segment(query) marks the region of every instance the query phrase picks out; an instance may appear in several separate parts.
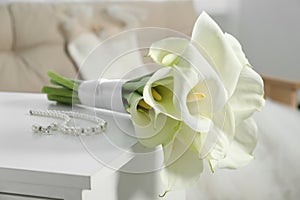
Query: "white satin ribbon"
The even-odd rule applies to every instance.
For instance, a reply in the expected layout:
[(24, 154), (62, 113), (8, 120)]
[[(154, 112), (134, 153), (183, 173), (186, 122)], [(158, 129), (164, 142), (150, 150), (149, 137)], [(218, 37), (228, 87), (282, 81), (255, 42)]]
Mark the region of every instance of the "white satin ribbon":
[(110, 80), (106, 79), (98, 79), (100, 80), (85, 81), (80, 84), (78, 90), (78, 94), (81, 104), (92, 107), (96, 107), (98, 108), (105, 109), (117, 112), (127, 113), (124, 107), (122, 99), (122, 86), (126, 81), (127, 80), (114, 79)]

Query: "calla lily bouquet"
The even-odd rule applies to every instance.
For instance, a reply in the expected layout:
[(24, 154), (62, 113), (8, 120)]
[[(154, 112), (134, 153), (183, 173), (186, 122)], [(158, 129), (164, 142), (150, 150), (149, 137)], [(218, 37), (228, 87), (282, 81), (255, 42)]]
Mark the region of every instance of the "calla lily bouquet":
[(64, 103), (75, 104), (81, 104), (130, 113), (137, 137), (140, 143), (148, 147), (162, 146), (164, 154), (164, 167), (161, 172), (162, 179), (166, 192), (177, 189), (184, 189), (197, 181), (203, 170), (204, 162), (208, 162), (213, 173), (216, 167), (235, 169), (248, 164), (253, 158), (253, 152), (257, 142), (257, 126), (251, 117), (254, 112), (261, 110), (264, 105), (264, 94), (262, 78), (252, 68), (244, 54), (238, 41), (231, 35), (223, 32), (219, 27), (204, 11), (196, 21), (191, 39), (170, 37), (153, 43), (148, 54), (159, 67), (155, 72), (133, 80), (109, 80), (103, 79), (92, 81), (81, 81), (68, 79), (52, 72), (48, 73), (52, 82), (59, 87), (44, 87), (42, 91), (48, 94), (48, 99)]

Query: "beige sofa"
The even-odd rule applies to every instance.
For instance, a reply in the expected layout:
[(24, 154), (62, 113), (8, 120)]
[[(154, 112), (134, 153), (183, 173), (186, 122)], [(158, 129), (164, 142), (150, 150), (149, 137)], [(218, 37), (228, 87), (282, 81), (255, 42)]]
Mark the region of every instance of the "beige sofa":
[[(72, 9), (88, 5), (95, 11), (93, 15), (93, 20), (90, 24), (82, 19), (81, 23), (88, 23), (83, 25), (87, 29), (93, 31), (97, 31), (104, 23), (106, 28), (111, 23), (115, 23), (113, 19), (106, 18), (100, 13), (107, 7), (114, 5), (124, 6), (133, 10), (139, 10), (137, 17), (144, 14), (139, 26), (145, 27), (150, 26), (155, 26), (173, 29), (184, 33), (188, 35), (191, 33), (193, 24), (196, 18), (196, 15), (191, 1), (183, 2), (135, 2), (119, 3), (115, 2), (111, 3), (106, 2), (98, 3), (17, 3), (4, 4), (0, 6), (0, 91), (40, 92), (42, 86), (48, 83), (48, 79), (46, 75), (47, 70), (51, 69), (66, 76), (76, 77), (77, 67), (68, 54), (66, 47), (68, 36), (64, 35), (61, 29), (62, 16), (67, 15)], [(120, 28), (116, 32), (121, 30)]]

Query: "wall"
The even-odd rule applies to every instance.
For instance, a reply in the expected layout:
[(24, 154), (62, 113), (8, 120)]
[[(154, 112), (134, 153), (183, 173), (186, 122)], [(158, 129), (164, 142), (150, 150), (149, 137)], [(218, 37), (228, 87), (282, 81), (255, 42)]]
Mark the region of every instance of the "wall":
[(241, 1), (240, 14), (239, 32), (238, 36), (251, 62), (256, 69), (262, 73), (269, 74), (290, 79), (300, 80), (300, 0), (252, 0), (250, 1)]
[[(241, 1), (239, 27), (239, 38), (243, 45), (245, 51), (253, 66), (261, 73), (283, 78), (300, 81), (300, 0), (252, 0), (250, 1)], [(300, 93), (299, 91), (298, 98), (300, 102)]]

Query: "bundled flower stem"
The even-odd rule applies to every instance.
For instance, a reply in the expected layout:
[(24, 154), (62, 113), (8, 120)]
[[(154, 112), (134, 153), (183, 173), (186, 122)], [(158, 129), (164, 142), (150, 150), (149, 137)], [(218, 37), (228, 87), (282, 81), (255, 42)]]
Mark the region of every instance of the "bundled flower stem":
[(81, 81), (69, 79), (58, 74), (52, 71), (48, 71), (48, 75), (50, 78), (50, 82), (56, 87), (45, 86), (42, 88), (42, 92), (47, 94), (48, 99), (54, 101), (55, 101), (66, 104), (80, 104), (80, 101), (78, 95), (78, 86), (81, 82)]
[[(47, 94), (48, 100), (55, 101), (60, 103), (72, 105), (73, 104), (82, 104), (79, 98), (78, 93), (78, 88), (83, 81), (70, 79), (62, 76), (52, 71), (48, 71), (48, 75), (50, 79), (50, 82), (55, 86), (45, 86), (42, 88), (42, 92)], [(127, 110), (134, 100), (143, 96), (143, 90), (147, 82), (152, 75), (153, 74), (149, 74), (142, 77), (127, 81), (122, 86), (122, 94), (124, 106)], [(143, 100), (140, 100), (139, 105), (140, 108), (146, 110), (150, 110), (151, 107)], [(161, 98), (160, 94), (153, 88), (152, 91), (155, 98), (159, 101)]]

